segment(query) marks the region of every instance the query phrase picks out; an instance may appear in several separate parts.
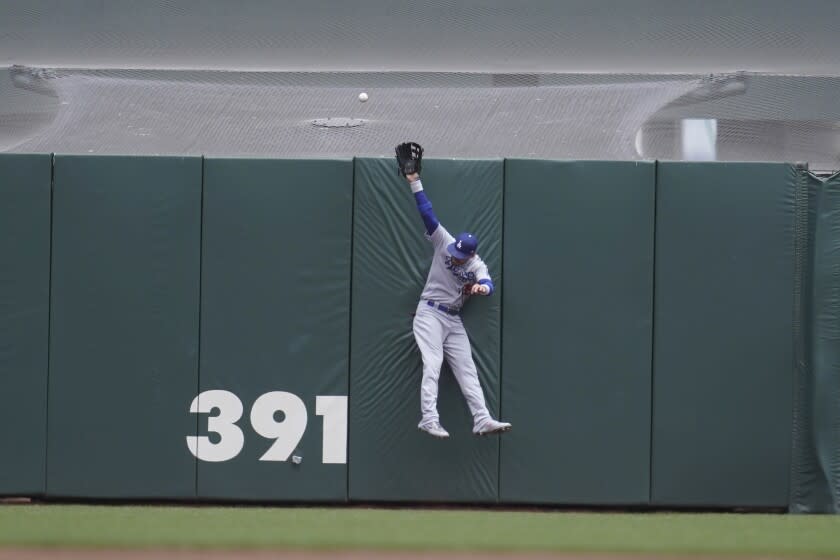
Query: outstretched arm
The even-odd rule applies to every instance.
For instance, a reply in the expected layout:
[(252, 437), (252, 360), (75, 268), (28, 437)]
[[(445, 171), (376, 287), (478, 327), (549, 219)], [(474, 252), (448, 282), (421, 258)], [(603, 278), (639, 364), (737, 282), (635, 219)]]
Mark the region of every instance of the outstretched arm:
[(422, 218), (425, 225), (427, 234), (432, 235), (439, 226), (439, 222), (433, 210), (432, 205), (425, 193), (418, 173), (414, 173), (406, 176), (406, 178), (409, 183), (417, 204), (418, 210)]

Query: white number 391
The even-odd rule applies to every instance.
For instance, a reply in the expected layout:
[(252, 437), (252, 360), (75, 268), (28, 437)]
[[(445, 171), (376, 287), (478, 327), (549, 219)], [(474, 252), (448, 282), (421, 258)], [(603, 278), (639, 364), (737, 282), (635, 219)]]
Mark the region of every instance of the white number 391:
[[(206, 414), (216, 409), (218, 414), (207, 419), (207, 431), (218, 435), (214, 444), (208, 436), (186, 436), (187, 445), (191, 453), (200, 460), (210, 462), (223, 462), (235, 458), (244, 447), (244, 435), (241, 428), (235, 424), (241, 419), (244, 409), (241, 401), (234, 393), (224, 390), (207, 390), (195, 397), (190, 406), (190, 413)], [(308, 419), (307, 410), (303, 401), (295, 394), (282, 391), (272, 391), (258, 397), (251, 408), (250, 421), (255, 433), (275, 441), (258, 460), (263, 461), (287, 461), (300, 442), (306, 430)], [(316, 396), (316, 416), (323, 416), (322, 462), (326, 464), (346, 464), (347, 418), (347, 396)], [(278, 421), (275, 417), (276, 412), (283, 412), (284, 418)]]

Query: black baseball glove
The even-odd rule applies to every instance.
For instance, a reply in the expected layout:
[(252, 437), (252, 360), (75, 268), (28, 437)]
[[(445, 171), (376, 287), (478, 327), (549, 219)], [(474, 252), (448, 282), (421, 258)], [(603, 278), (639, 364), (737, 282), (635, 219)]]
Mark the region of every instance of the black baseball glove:
[(405, 176), (415, 173), (420, 173), (423, 153), (423, 149), (419, 144), (412, 142), (408, 142), (397, 145), (395, 149), (396, 157), (398, 165), (398, 174)]

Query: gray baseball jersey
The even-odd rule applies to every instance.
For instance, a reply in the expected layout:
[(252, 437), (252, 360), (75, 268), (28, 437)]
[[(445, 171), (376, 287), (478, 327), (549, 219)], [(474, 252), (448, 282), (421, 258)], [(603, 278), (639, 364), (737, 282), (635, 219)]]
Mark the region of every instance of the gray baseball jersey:
[(454, 241), (453, 237), (440, 223), (431, 235), (426, 234), (426, 238), (430, 240), (434, 247), (434, 255), (421, 298), (425, 300), (443, 304), (451, 308), (460, 309), (469, 297), (472, 286), (482, 280), (491, 280), (486, 264), (477, 254), (462, 265), (455, 265), (452, 257), (447, 250), (447, 246)]

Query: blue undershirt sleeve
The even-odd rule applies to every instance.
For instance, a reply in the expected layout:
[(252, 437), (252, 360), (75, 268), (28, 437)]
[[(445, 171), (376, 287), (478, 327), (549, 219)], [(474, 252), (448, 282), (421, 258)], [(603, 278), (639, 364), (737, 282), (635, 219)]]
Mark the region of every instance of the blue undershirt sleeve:
[(431, 236), (439, 226), (439, 222), (433, 211), (432, 205), (425, 194), (425, 192), (421, 190), (421, 191), (414, 193), (418, 209), (426, 228), (426, 232)]
[(492, 294), (494, 291), (494, 286), (492, 280), (486, 278), (484, 279), (479, 280), (479, 284), (488, 286), (489, 290), (488, 296)]

